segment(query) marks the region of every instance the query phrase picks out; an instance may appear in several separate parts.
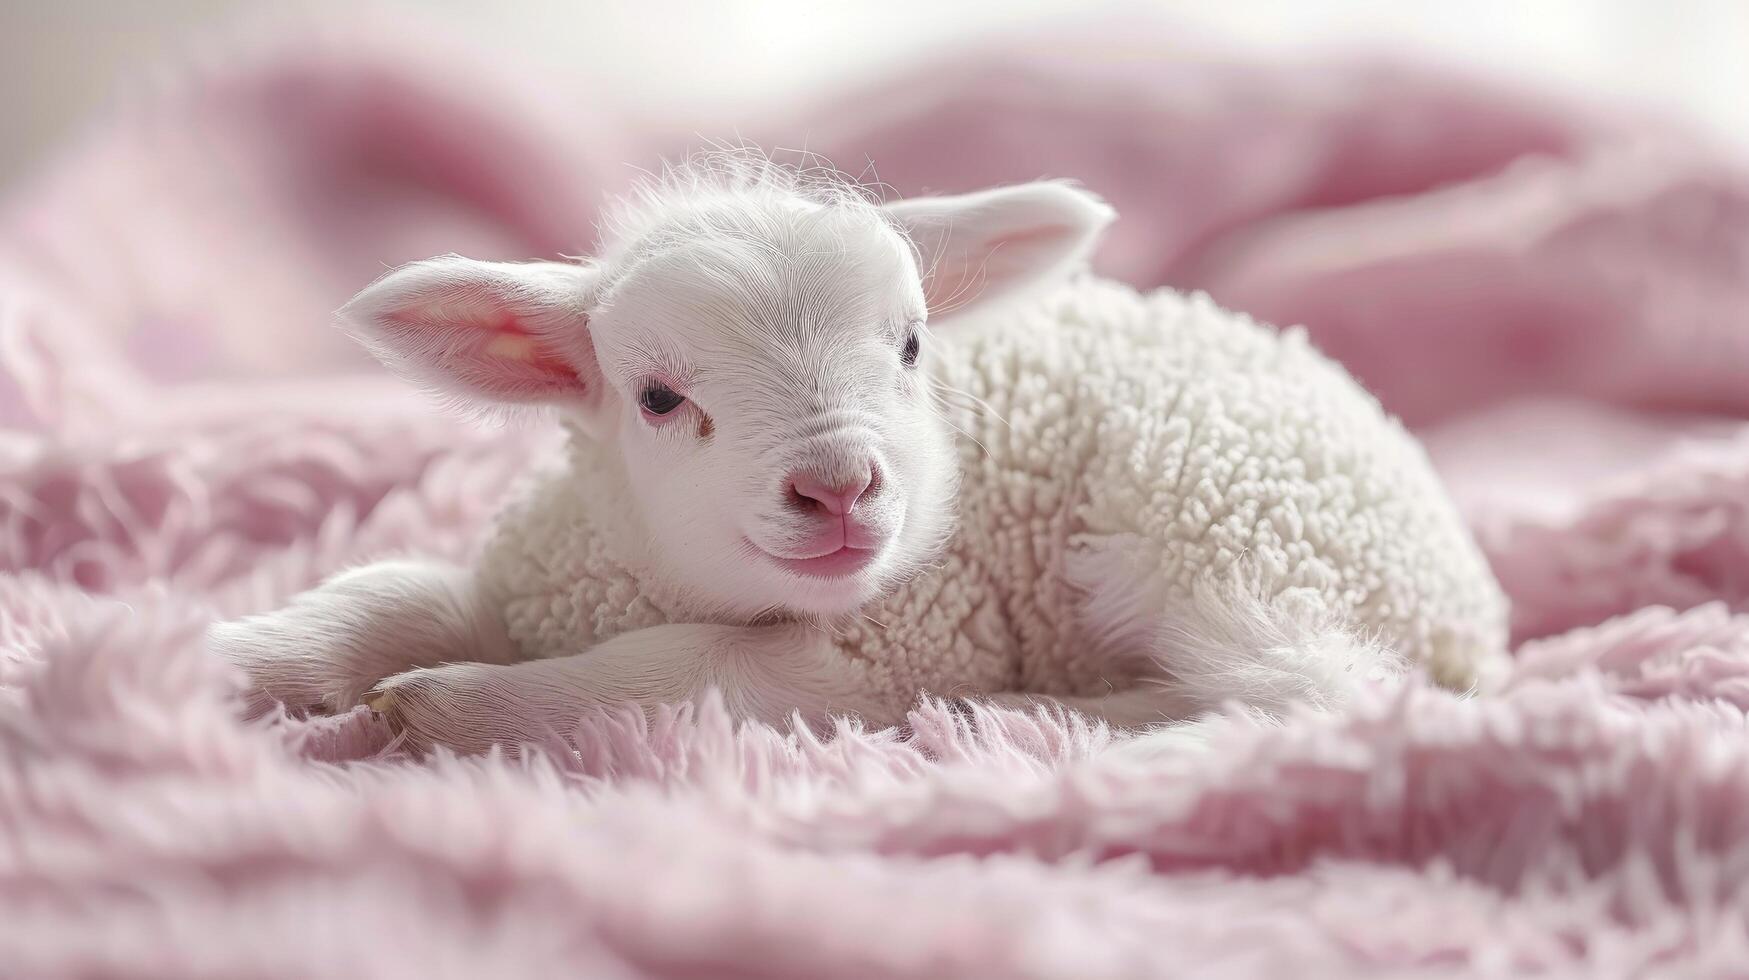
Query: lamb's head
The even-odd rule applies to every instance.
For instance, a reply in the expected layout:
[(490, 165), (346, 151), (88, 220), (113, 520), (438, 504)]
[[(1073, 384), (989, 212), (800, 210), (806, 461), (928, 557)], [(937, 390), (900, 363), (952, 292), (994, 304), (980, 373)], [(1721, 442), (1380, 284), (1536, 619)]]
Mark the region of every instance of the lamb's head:
[(598, 256), (579, 262), (492, 263), (447, 256), (402, 267), (364, 290), (342, 313), (358, 337), (399, 373), (472, 405), (555, 405), (582, 436), (602, 443), (616, 472), (601, 475), (631, 511), (624, 520), (646, 540), (656, 570), (710, 607), (746, 617), (773, 611), (826, 616), (851, 611), (908, 577), (932, 557), (952, 523), (958, 470), (951, 430), (939, 413), (929, 369), (933, 333), (964, 312), (1071, 271), (1083, 261), (1110, 214), (1095, 198), (1064, 184), (1042, 183), (879, 205), (848, 184), (765, 166), (692, 169), (669, 175), (622, 204), (606, 224), (606, 241)]

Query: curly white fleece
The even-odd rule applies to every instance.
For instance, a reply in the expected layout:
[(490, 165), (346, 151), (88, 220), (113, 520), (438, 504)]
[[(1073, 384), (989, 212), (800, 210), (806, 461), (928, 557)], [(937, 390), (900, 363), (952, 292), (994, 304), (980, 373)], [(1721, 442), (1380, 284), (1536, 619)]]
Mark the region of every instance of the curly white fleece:
[[(934, 566), (855, 618), (834, 625), (840, 647), (874, 690), (904, 704), (922, 690), (944, 695), (1009, 691), (1094, 695), (1111, 689), (1111, 661), (1091, 653), (1124, 642), (1172, 667), (1173, 609), (1195, 610), (1201, 586), (1241, 574), (1261, 599), (1293, 598), (1326, 619), (1356, 627), (1453, 686), (1468, 686), (1506, 649), (1506, 602), (1417, 443), (1337, 366), (1314, 350), (1299, 331), (1276, 331), (1198, 297), (1163, 290), (1144, 295), (1110, 282), (1084, 279), (1040, 300), (994, 330), (937, 338), (931, 368), (937, 378), (988, 406), (946, 408), (963, 437), (958, 529)], [(628, 630), (691, 619), (685, 597), (645, 571), (644, 559), (618, 531), (627, 487), (607, 485), (599, 475), (615, 472), (586, 438), (576, 437), (563, 463), (545, 473), (504, 513), (480, 563), (482, 586), (504, 608), (511, 638), (528, 657), (568, 656)]]

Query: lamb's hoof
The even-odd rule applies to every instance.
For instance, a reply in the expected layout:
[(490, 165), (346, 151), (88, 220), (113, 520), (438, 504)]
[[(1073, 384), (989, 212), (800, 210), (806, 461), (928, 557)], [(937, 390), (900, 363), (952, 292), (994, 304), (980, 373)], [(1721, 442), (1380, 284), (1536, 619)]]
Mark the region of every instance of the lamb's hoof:
[(479, 677), (492, 668), (475, 664), (453, 664), (432, 668), (416, 668), (380, 681), (358, 700), (385, 722), (403, 747), (418, 755), (440, 746), (463, 755), (485, 750), (498, 740), (497, 722), (505, 712), (505, 702), (490, 700), (482, 691)]
[(375, 713), (388, 715), (393, 713), (396, 699), (393, 691), (380, 689), (373, 689), (365, 694), (362, 700), (365, 706)]
[(361, 699), (362, 704), (387, 724), (391, 732), (398, 736), (406, 735), (405, 719), (401, 716), (399, 699), (395, 691), (380, 685), (365, 693)]

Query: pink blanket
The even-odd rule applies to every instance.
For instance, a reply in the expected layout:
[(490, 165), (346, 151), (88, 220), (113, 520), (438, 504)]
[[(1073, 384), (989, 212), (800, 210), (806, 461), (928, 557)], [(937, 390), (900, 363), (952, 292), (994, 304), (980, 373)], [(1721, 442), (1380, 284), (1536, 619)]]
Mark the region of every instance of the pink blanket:
[(242, 723), (229, 676), (201, 650), (205, 622), (275, 605), (339, 567), (402, 550), (465, 557), (503, 488), (551, 436), (482, 430), (442, 418), (326, 329), (326, 313), (385, 266), (445, 250), (508, 258), (587, 250), (595, 202), (680, 143), (540, 80), (510, 77), (454, 45), (396, 28), (394, 43), (325, 36), (258, 46), (125, 108), (6, 199), (0, 222), (0, 773), (0, 975), (27, 977), (443, 976), (1146, 977), (1182, 972), (1229, 976), (1724, 975), (1749, 957), (1749, 175), (1690, 133), (1437, 74), (1368, 61), (1284, 65), (1221, 61), (1133, 31), (1016, 39), (810, 105), (775, 107), (751, 139), (818, 150), (852, 173), (868, 158), (900, 194), (1041, 176), (1077, 176), (1123, 214), (1100, 268), (1139, 285), (1192, 287), (1281, 323), (1301, 323), (1426, 436), (1515, 602), (1518, 674), (1500, 698), (1463, 703), (1430, 689), (1269, 730), (1234, 721), (1209, 754), (1140, 767), (1098, 753), (1115, 736), (1075, 718), (988, 712), (972, 723), (921, 703), (906, 733), (845, 730), (826, 742), (731, 726), (716, 707), (580, 719), (573, 749), (531, 759), (406, 760), (369, 716)]

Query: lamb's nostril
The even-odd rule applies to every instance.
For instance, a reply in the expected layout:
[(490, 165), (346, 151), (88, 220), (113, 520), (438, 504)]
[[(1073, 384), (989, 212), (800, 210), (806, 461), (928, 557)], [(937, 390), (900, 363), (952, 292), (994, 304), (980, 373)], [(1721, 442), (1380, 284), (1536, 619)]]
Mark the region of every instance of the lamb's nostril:
[(817, 509), (820, 505), (819, 501), (807, 495), (797, 488), (796, 483), (792, 480), (786, 482), (786, 502), (792, 507), (806, 511)]
[(860, 474), (842, 482), (828, 482), (808, 473), (796, 473), (787, 480), (787, 497), (791, 505), (806, 510), (823, 510), (830, 515), (841, 516), (850, 514), (857, 503), (876, 486), (877, 471), (871, 466)]

